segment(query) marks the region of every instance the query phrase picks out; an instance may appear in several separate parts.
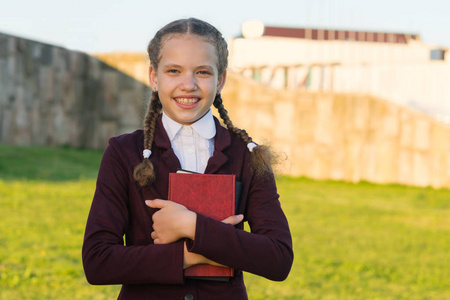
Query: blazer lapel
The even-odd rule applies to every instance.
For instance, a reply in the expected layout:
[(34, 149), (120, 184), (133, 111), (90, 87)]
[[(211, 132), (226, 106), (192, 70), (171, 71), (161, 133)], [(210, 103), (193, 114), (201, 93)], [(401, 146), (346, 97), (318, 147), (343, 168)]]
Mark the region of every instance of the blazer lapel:
[(214, 151), (213, 155), (209, 160), (206, 168), (205, 173), (211, 174), (215, 173), (228, 161), (228, 157), (222, 151), (231, 145), (231, 139), (230, 134), (227, 129), (221, 126), (219, 122), (215, 116), (214, 118), (216, 129), (216, 135), (215, 140)]
[(157, 121), (154, 140), (156, 147), (160, 151), (161, 155), (161, 160), (158, 164), (164, 163), (167, 167), (167, 172), (176, 172), (177, 169), (181, 168), (181, 165), (171, 146), (171, 143), (162, 123), (161, 114)]

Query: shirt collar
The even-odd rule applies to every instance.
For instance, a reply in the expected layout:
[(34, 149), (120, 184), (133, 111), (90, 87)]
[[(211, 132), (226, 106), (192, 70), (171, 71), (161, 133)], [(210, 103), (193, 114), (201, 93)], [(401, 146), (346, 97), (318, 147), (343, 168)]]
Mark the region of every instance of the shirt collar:
[[(189, 126), (190, 126), (201, 136), (206, 139), (212, 139), (216, 134), (216, 129), (214, 120), (211, 109), (204, 115), (204, 116)], [(165, 129), (171, 142), (173, 140), (183, 125), (173, 120), (165, 114), (163, 110), (162, 118), (162, 122)]]

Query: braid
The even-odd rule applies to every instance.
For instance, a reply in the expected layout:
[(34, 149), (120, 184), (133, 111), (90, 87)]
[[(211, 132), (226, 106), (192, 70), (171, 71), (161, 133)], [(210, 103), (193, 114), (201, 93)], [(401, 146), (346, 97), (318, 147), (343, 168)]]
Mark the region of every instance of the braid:
[(253, 141), (252, 140), (252, 139), (245, 130), (241, 129), (238, 128), (233, 125), (231, 120), (228, 115), (228, 111), (224, 108), (223, 101), (220, 93), (218, 93), (215, 98), (213, 104), (218, 110), (219, 114), (223, 121), (229, 131), (238, 136), (247, 144)]
[(144, 124), (144, 148), (151, 150), (154, 134), (156, 127), (156, 122), (159, 115), (161, 114), (162, 106), (157, 92), (153, 92), (151, 100), (149, 106), (149, 110), (145, 119)]
[[(156, 123), (157, 119), (160, 114), (162, 109), (162, 105), (157, 92), (153, 92), (151, 100), (149, 106), (149, 110), (145, 118), (144, 123), (144, 149), (151, 150), (152, 145), (156, 128)], [(140, 164), (135, 167), (133, 175), (134, 175), (134, 179), (138, 182), (140, 186), (145, 186), (155, 180), (155, 174), (153, 165), (149, 158), (144, 158)]]
[[(259, 177), (266, 176), (273, 173), (272, 166), (275, 162), (276, 156), (267, 145), (258, 145), (257, 147), (253, 148), (252, 153), (251, 166), (255, 176)], [(247, 144), (252, 142), (252, 139), (245, 130), (235, 127), (232, 123), (231, 119), (229, 118), (227, 110), (224, 108), (223, 101), (221, 97), (220, 93), (218, 93), (215, 98), (213, 104), (218, 110), (220, 116), (229, 131), (239, 137), (243, 141)]]

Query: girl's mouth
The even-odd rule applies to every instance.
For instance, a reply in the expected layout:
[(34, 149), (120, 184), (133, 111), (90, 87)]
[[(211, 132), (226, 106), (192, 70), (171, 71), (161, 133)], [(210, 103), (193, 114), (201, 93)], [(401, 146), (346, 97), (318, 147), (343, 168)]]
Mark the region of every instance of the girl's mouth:
[(196, 103), (201, 100), (199, 99), (201, 98), (174, 98), (175, 101), (180, 104), (185, 105), (191, 105)]

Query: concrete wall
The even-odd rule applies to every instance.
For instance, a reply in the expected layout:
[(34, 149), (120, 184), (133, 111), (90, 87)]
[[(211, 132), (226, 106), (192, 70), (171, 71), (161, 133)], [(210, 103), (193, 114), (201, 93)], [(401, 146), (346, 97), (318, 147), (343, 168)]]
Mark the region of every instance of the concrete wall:
[(66, 145), (91, 148), (104, 148), (109, 137), (141, 127), (143, 114), (148, 96), (148, 86), (113, 68), (92, 56), (58, 47), (3, 34), (0, 34), (0, 142), (21, 145)]
[(94, 53), (93, 55), (103, 62), (112, 66), (116, 69), (134, 78), (147, 85), (149, 81), (148, 70), (150, 61), (149, 60), (147, 53)]
[(366, 94), (345, 94), (317, 93), (301, 91), (285, 91), (275, 90), (236, 75), (228, 76), (228, 81), (223, 93), (224, 102), (235, 125), (246, 129), (253, 137), (255, 141), (269, 141), (277, 150), (286, 154), (288, 159), (281, 171), (286, 174), (306, 176), (319, 179), (336, 179), (356, 182), (362, 180), (381, 183), (398, 183), (417, 186), (450, 187), (450, 126), (440, 122), (420, 112)]

